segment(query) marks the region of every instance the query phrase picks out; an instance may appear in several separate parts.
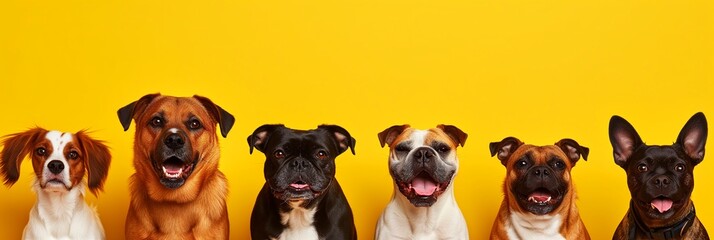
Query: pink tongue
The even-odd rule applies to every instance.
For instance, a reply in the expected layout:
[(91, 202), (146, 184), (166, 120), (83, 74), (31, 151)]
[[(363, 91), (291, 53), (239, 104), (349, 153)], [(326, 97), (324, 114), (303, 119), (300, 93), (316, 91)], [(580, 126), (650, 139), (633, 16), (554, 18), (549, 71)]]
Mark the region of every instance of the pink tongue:
[(429, 196), (433, 194), (437, 189), (437, 187), (435, 183), (427, 179), (426, 179), (418, 177), (412, 181), (411, 185), (417, 194), (418, 195), (425, 196)]
[(164, 167), (166, 171), (166, 173), (171, 174), (176, 174), (181, 172), (182, 168), (181, 166), (169, 165), (164, 165)]
[(297, 189), (301, 189), (306, 188), (310, 185), (306, 184), (303, 184), (293, 183), (289, 185), (291, 186), (290, 187)]
[(548, 194), (540, 192), (535, 192), (530, 195), (530, 197), (531, 197), (535, 200), (539, 202), (544, 202), (548, 200), (551, 196)]
[(671, 208), (673, 203), (672, 200), (668, 199), (656, 199), (651, 202), (651, 205), (657, 209), (660, 213), (663, 213), (667, 211)]

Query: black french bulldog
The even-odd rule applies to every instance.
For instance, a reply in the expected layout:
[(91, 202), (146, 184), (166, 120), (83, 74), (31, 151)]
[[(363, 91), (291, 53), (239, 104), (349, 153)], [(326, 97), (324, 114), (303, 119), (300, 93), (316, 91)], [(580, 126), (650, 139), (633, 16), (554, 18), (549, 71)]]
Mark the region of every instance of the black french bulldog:
[(264, 168), (265, 183), (256, 200), (251, 217), (251, 235), (253, 240), (276, 239), (357, 239), (352, 212), (345, 196), (335, 177), (335, 158), (349, 148), (353, 155), (356, 141), (343, 127), (332, 125), (320, 125), (316, 130), (296, 130), (287, 128), (282, 125), (263, 125), (255, 130), (247, 139), (250, 146), (250, 153), (255, 148), (264, 153), (266, 157)]
[(613, 116), (610, 121), (609, 128), (610, 141), (613, 147), (615, 163), (622, 167), (626, 172), (628, 185), (631, 195), (630, 208), (614, 234), (613, 239), (709, 239), (707, 231), (696, 216), (693, 202), (690, 198), (694, 185), (693, 168), (703, 160), (708, 129), (706, 119), (703, 113), (699, 112), (693, 115), (681, 130), (674, 144), (670, 145), (646, 145), (631, 124), (621, 117)]

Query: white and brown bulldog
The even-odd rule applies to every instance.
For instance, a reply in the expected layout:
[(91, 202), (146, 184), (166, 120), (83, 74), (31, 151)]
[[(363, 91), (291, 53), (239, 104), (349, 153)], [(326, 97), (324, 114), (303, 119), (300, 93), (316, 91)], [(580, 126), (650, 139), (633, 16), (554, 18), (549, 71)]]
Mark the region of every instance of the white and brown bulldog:
[(389, 164), (390, 173), (394, 181), (394, 193), (392, 199), (383, 212), (377, 226), (376, 233), (376, 240), (409, 239), (415, 240), (422, 239), (468, 239), (468, 232), (465, 220), (455, 200), (452, 183), (458, 169), (458, 163), (456, 147), (463, 146), (468, 135), (456, 127), (448, 125), (439, 125), (435, 128), (424, 130), (415, 129), (407, 125), (395, 125), (378, 134), (382, 148), (386, 144), (390, 147)]
[(501, 141), (490, 143), (490, 151), (492, 156), (496, 155), (507, 170), (504, 185), (504, 198), (491, 231), (490, 239), (541, 239), (545, 240), (558, 239), (591, 239), (579, 215), (579, 211), (575, 204), (576, 194), (570, 172), (581, 156), (586, 160), (590, 149), (580, 145), (572, 139), (562, 139), (554, 145), (540, 146), (528, 145), (513, 137), (507, 137)]

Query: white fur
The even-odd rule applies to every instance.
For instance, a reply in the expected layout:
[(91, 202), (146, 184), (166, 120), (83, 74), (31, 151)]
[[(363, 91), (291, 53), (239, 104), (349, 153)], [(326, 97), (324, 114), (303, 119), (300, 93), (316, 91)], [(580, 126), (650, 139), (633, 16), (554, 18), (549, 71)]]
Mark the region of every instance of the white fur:
[[(89, 206), (84, 200), (84, 182), (80, 183), (68, 190), (63, 186), (46, 186), (45, 190), (41, 186), (51, 179), (56, 178), (62, 180), (66, 186), (71, 186), (69, 164), (64, 154), (64, 150), (67, 144), (72, 141), (72, 134), (55, 131), (50, 131), (45, 136), (52, 144), (51, 154), (43, 167), (41, 178), (36, 180), (32, 187), (37, 196), (37, 200), (30, 212), (29, 220), (23, 232), (23, 239), (30, 240), (67, 240), (71, 239), (86, 240), (105, 239), (103, 227), (94, 209)], [(58, 174), (52, 174), (47, 167), (48, 163), (53, 160), (59, 160), (65, 165), (64, 169)]]
[[(398, 186), (394, 183), (394, 189), (392, 199), (387, 206), (379, 219), (375, 235), (375, 239), (380, 240), (394, 240), (398, 239), (411, 240), (465, 240), (469, 239), (467, 226), (464, 218), (455, 200), (453, 186), (453, 178), (445, 191), (440, 195), (435, 203), (429, 207), (416, 207), (398, 190)], [(428, 131), (424, 130), (416, 130), (408, 137), (413, 149), (424, 145)], [(447, 158), (442, 160), (454, 166), (458, 171), (458, 160), (454, 150)], [(396, 158), (396, 154), (391, 154), (389, 161), (390, 168), (398, 168), (401, 160)]]
[(540, 216), (529, 213), (524, 214), (513, 211), (512, 212), (509, 219), (510, 220), (506, 225), (506, 231), (509, 238), (513, 240), (519, 239), (540, 240), (564, 240), (565, 238), (560, 234), (560, 230), (562, 223), (562, 218), (559, 214), (554, 216), (546, 215)]
[(293, 209), (289, 212), (286, 213), (280, 212), (281, 219), (281, 223), (287, 227), (283, 231), (277, 240), (318, 240), (318, 234), (313, 223), (314, 219), (314, 215), (317, 211), (316, 207), (309, 209), (301, 208), (302, 200), (297, 202), (291, 202), (291, 206)]

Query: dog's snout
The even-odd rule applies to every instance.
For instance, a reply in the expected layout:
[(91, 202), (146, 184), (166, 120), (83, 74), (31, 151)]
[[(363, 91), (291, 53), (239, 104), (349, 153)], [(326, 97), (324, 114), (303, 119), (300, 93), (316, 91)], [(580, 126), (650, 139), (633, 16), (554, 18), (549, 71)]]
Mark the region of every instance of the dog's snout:
[(48, 163), (48, 168), (52, 174), (58, 174), (64, 170), (64, 165), (61, 161), (57, 160), (53, 160)]
[(537, 177), (547, 177), (549, 176), (551, 172), (550, 171), (547, 167), (535, 167), (532, 171), (531, 169), (531, 173)]
[(422, 164), (426, 164), (430, 162), (433, 158), (434, 157), (434, 153), (428, 148), (418, 148), (420, 149), (416, 149), (414, 153), (414, 157), (417, 162), (418, 163)]
[(662, 175), (660, 176), (654, 177), (651, 182), (653, 185), (659, 188), (664, 188), (668, 187), (671, 183), (672, 182), (670, 178), (666, 176)]
[(183, 147), (185, 143), (185, 142), (184, 138), (180, 135), (176, 133), (172, 133), (167, 136), (166, 137), (164, 140), (164, 144), (168, 147), (172, 149), (178, 149)]
[(307, 160), (301, 159), (297, 159), (290, 163), (290, 165), (294, 170), (299, 172), (310, 167), (310, 165)]

